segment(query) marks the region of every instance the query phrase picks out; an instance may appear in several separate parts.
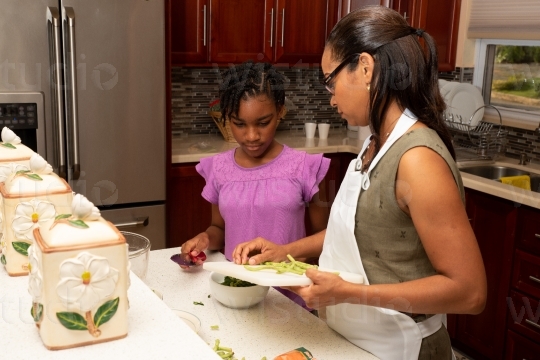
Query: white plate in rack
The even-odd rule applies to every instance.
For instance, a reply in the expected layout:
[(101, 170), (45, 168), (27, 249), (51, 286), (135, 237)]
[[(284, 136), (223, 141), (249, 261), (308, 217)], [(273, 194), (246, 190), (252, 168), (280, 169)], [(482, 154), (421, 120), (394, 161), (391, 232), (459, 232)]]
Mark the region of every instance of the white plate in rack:
[(471, 129), (474, 129), (484, 116), (484, 101), (481, 93), (474, 85), (466, 83), (457, 83), (453, 85), (448, 93), (445, 97), (448, 107), (446, 112), (454, 114), (454, 121), (460, 122), (456, 119), (458, 115), (462, 117), (462, 123), (470, 126)]

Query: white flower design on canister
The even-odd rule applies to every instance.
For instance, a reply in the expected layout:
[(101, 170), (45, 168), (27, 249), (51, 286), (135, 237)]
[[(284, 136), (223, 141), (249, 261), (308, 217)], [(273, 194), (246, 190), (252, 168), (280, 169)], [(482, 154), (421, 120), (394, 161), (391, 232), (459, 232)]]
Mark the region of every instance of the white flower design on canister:
[(93, 255), (87, 252), (82, 252), (75, 258), (64, 260), (60, 266), (60, 281), (57, 286), (57, 293), (60, 298), (68, 304), (79, 306), (81, 311), (85, 312), (90, 311), (107, 298), (114, 292), (118, 280), (119, 272), (114, 268), (110, 266), (107, 258)]
[(72, 201), (72, 214), (75, 219), (93, 221), (91, 220), (96, 220), (100, 218), (100, 212), (98, 208), (84, 196), (80, 194), (75, 194)]
[(52, 165), (48, 164), (46, 160), (38, 154), (34, 153), (30, 158), (29, 162), (30, 168), (30, 169), (33, 173), (40, 174), (50, 174), (53, 172)]
[(55, 219), (56, 211), (52, 203), (35, 199), (30, 200), (32, 201), (19, 203), (16, 208), (14, 219), (12, 223), (12, 227), (17, 237), (18, 238), (33, 241), (32, 231), (36, 228), (43, 224)]
[(28, 290), (33, 299), (33, 302), (37, 302), (41, 299), (42, 293), (42, 283), (43, 285), (42, 276), (40, 270), (39, 262), (36, 249), (34, 245), (31, 245), (28, 249), (29, 267), (29, 285)]
[(16, 145), (21, 143), (21, 139), (11, 130), (7, 127), (4, 127), (1, 132), (1, 138), (3, 143), (7, 143), (11, 144)]

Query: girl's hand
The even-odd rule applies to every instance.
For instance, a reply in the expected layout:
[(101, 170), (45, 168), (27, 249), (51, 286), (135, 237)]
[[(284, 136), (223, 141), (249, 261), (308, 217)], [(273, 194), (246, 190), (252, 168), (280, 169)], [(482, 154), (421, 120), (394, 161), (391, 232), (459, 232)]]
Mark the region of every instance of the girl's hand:
[[(237, 245), (232, 254), (233, 261), (237, 264), (244, 264), (248, 263), (251, 265), (256, 265), (268, 261), (272, 261), (277, 262), (287, 260), (287, 253), (283, 246), (273, 243), (261, 237), (256, 238), (256, 239)], [(253, 254), (259, 254), (251, 257), (249, 256)]]
[(314, 269), (306, 269), (306, 276), (314, 282), (310, 286), (295, 287), (286, 288), (296, 293), (302, 297), (308, 307), (315, 309), (317, 309), (332, 305), (334, 305), (343, 302), (339, 299), (343, 296), (340, 292), (343, 286), (347, 284), (342, 278), (335, 274)]
[[(181, 251), (180, 255), (187, 263), (192, 262), (196, 265), (202, 265), (205, 259), (205, 258), (198, 256), (208, 249), (209, 245), (209, 239), (207, 234), (204, 232), (199, 234), (193, 238), (185, 242), (181, 247)], [(190, 266), (180, 266), (184, 269), (188, 269)]]

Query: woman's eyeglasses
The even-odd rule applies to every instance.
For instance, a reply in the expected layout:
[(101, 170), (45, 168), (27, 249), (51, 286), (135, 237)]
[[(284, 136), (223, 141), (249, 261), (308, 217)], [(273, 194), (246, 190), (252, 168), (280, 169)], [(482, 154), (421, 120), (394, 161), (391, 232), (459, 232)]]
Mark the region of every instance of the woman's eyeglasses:
[(332, 81), (346, 65), (350, 64), (356, 57), (360, 55), (359, 53), (355, 53), (350, 55), (333, 70), (328, 76), (324, 78), (321, 82), (332, 95), (334, 94), (335, 86), (335, 85)]

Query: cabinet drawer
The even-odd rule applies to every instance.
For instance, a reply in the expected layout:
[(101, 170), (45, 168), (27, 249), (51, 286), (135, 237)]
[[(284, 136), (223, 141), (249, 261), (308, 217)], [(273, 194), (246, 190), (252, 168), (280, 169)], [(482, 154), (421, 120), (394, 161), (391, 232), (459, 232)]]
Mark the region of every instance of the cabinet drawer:
[(507, 298), (508, 311), (507, 324), (509, 328), (529, 338), (535, 342), (540, 343), (540, 311), (538, 299), (523, 294), (515, 291), (510, 291), (510, 298)]
[(538, 359), (540, 352), (540, 345), (511, 331), (507, 332), (506, 348), (506, 352), (505, 359), (509, 360), (518, 359), (529, 360)]
[(540, 257), (535, 256), (516, 249), (515, 255), (512, 286), (516, 289), (540, 299)]
[(540, 256), (540, 210), (524, 206), (520, 206), (518, 215), (517, 238), (517, 247), (521, 249), (534, 254)]

